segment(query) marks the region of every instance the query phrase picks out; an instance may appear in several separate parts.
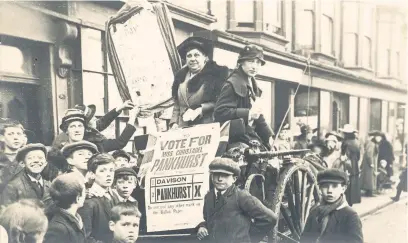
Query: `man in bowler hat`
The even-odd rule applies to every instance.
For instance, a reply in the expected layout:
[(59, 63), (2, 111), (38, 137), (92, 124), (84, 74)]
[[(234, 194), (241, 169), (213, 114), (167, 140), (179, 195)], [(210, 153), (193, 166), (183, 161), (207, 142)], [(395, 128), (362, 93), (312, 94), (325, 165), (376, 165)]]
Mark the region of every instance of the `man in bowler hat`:
[(310, 213), (300, 240), (303, 243), (321, 243), (342, 242), (363, 243), (362, 224), (360, 219), (356, 211), (348, 205), (345, 196), (346, 189), (349, 182), (348, 175), (343, 171), (336, 169), (328, 169), (318, 173), (317, 178), (320, 189), (322, 193), (322, 200), (318, 206), (313, 209)]
[(229, 144), (243, 143), (248, 145), (251, 140), (257, 140), (262, 144), (265, 150), (270, 148), (270, 138), (272, 137), (273, 131), (266, 122), (261, 110), (253, 107), (255, 101), (260, 99), (262, 92), (258, 86), (255, 77), (258, 73), (261, 66), (265, 64), (262, 48), (252, 45), (246, 45), (239, 55), (237, 67), (227, 79), (222, 89), (215, 106), (214, 115), (215, 122), (223, 123), (230, 120), (243, 119), (245, 123), (245, 131), (244, 135), (230, 138)]
[(212, 190), (206, 194), (204, 201), (204, 221), (198, 227), (198, 231), (197, 236), (200, 241), (208, 237), (211, 242), (224, 243), (240, 243), (259, 242), (275, 224), (277, 220), (277, 215), (271, 210), (266, 207), (255, 197), (249, 194), (249, 192), (238, 188), (234, 185), (240, 172), (239, 164), (230, 159), (217, 157), (210, 165), (211, 180), (214, 186)]

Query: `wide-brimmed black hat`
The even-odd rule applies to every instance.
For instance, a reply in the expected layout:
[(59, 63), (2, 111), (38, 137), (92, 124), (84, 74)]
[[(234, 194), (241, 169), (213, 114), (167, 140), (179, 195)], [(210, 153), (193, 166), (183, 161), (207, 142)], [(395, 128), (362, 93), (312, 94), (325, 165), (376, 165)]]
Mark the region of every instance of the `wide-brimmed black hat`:
[(309, 146), (308, 144), (308, 149), (312, 150), (314, 147), (318, 147), (321, 148), (323, 156), (324, 154), (325, 156), (328, 152), (328, 148), (325, 142), (321, 140), (317, 140), (313, 141)]
[(340, 183), (346, 185), (348, 184), (349, 179), (347, 174), (343, 171), (338, 169), (332, 169), (327, 169), (318, 173), (317, 178), (318, 184), (329, 183)]
[(246, 60), (259, 59), (261, 62), (262, 67), (265, 63), (266, 63), (264, 59), (263, 50), (262, 48), (252, 44), (248, 44), (250, 45), (246, 45), (243, 50), (239, 53), (238, 62), (240, 62)]
[(326, 133), (325, 136), (326, 139), (331, 136), (335, 136), (339, 142), (340, 141), (344, 139), (344, 137), (342, 135), (334, 131), (333, 131)]
[(371, 131), (367, 134), (370, 136), (382, 136), (386, 135), (382, 132), (378, 130), (373, 130), (375, 131)]
[(83, 104), (78, 104), (73, 108), (83, 111), (85, 116), (86, 122), (89, 122), (95, 114), (96, 112), (96, 106), (92, 104), (86, 106)]
[(213, 57), (213, 51), (214, 47), (212, 41), (208, 39), (200, 37), (189, 37), (180, 44), (177, 48), (178, 51), (181, 58), (184, 59), (186, 58), (186, 55), (188, 51), (194, 48), (196, 48), (203, 52), (206, 56), (208, 56), (211, 61)]
[(44, 152), (44, 153), (46, 157), (48, 152), (47, 149), (43, 144), (39, 143), (32, 143), (26, 145), (20, 149), (18, 151), (16, 155), (16, 161), (20, 162), (23, 161), (27, 153), (34, 150), (40, 150)]

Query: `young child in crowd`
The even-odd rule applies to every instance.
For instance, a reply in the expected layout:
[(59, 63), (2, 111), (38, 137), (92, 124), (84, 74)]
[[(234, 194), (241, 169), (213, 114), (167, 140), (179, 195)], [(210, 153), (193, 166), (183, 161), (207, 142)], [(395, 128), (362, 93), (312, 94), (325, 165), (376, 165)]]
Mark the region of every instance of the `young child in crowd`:
[(87, 240), (97, 240), (105, 242), (109, 242), (113, 240), (113, 235), (109, 228), (110, 210), (118, 201), (117, 197), (114, 194), (111, 189), (113, 183), (115, 170), (114, 159), (110, 154), (96, 154), (88, 160), (88, 172), (94, 180), (92, 187), (88, 190), (88, 197), (85, 201), (84, 206), (78, 211), (82, 218), (86, 234)]
[(7, 119), (0, 119), (0, 194), (9, 181), (13, 179), (15, 175), (19, 173), (23, 168), (15, 159), (18, 150), (23, 147), (26, 143), (25, 129), (23, 127), (19, 122), (13, 120)]
[(85, 233), (81, 217), (76, 211), (83, 206), (86, 196), (85, 187), (82, 179), (77, 173), (67, 173), (59, 176), (51, 183), (50, 194), (55, 204), (56, 208), (53, 210), (52, 215), (47, 232), (45, 236), (44, 243), (69, 243), (73, 242), (78, 243), (86, 243)]
[(362, 224), (360, 219), (356, 211), (348, 205), (345, 197), (345, 193), (348, 182), (348, 177), (346, 173), (338, 169), (327, 169), (327, 170), (319, 172), (317, 178), (322, 195), (322, 203), (311, 211), (307, 220), (300, 242), (305, 243), (315, 243), (344, 242), (363, 243)]
[(130, 161), (130, 155), (126, 152), (123, 150), (117, 150), (111, 155), (114, 157), (115, 161), (115, 165), (116, 169), (119, 168), (126, 167), (130, 167), (129, 163)]
[(136, 187), (137, 187), (137, 175), (135, 171), (131, 168), (124, 167), (117, 169), (115, 171), (114, 185), (116, 189), (114, 190), (117, 194), (119, 201), (124, 202), (129, 202), (133, 203), (137, 206), (138, 206), (138, 202), (131, 195)]
[(114, 206), (111, 211), (111, 215), (109, 223), (109, 227), (113, 234), (113, 243), (135, 243), (138, 237), (139, 233), (139, 226), (141, 214), (137, 207), (134, 203), (128, 202), (121, 202), (117, 204), (119, 205)]
[[(253, 196), (247, 191), (241, 190), (234, 185), (240, 172), (240, 168), (236, 162), (228, 158), (216, 158), (209, 166), (212, 181), (214, 188), (207, 193), (204, 200), (204, 222), (199, 225), (197, 236), (199, 240), (205, 239), (208, 235), (213, 242), (222, 243), (245, 242), (259, 242), (277, 222), (277, 215), (272, 211), (263, 205), (257, 198)], [(249, 229), (253, 227), (257, 228), (257, 234)]]
[(10, 205), (4, 210), (0, 216), (0, 225), (6, 230), (8, 237), (8, 243), (32, 243), (43, 242), (44, 235), (47, 229), (48, 223), (47, 217), (45, 215), (41, 203), (34, 200), (25, 199), (14, 203)]
[(88, 160), (95, 154), (99, 152), (95, 144), (83, 140), (76, 142), (70, 143), (64, 146), (61, 151), (63, 155), (66, 159), (69, 166), (69, 171), (79, 174), (84, 179), (88, 186), (90, 186), (89, 178), (87, 178), (88, 168)]
[(28, 144), (18, 151), (16, 157), (16, 161), (24, 163), (24, 170), (8, 183), (1, 195), (2, 203), (4, 205), (12, 203), (22, 199), (35, 199), (42, 200), (47, 205), (51, 202), (51, 198), (49, 196), (49, 192), (50, 182), (43, 179), (41, 173), (47, 164), (46, 155), (47, 157), (47, 150), (45, 146), (41, 144)]

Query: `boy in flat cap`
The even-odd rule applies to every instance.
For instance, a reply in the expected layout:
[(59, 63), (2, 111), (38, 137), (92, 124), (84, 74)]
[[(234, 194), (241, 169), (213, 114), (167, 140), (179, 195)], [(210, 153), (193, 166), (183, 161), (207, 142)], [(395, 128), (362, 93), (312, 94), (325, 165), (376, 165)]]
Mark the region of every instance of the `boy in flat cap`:
[(69, 172), (74, 172), (81, 175), (81, 176), (87, 183), (89, 181), (86, 177), (88, 170), (88, 161), (94, 154), (98, 153), (98, 149), (97, 149), (96, 145), (90, 142), (82, 140), (77, 142), (70, 143), (64, 146), (61, 151), (63, 155), (66, 159), (69, 166)]
[(215, 122), (223, 123), (230, 120), (243, 119), (245, 123), (245, 132), (242, 136), (230, 137), (229, 143), (232, 144), (229, 149), (234, 147), (238, 143), (243, 143), (249, 145), (250, 140), (258, 140), (262, 145), (264, 151), (271, 148), (270, 139), (274, 133), (265, 120), (260, 105), (256, 106), (254, 103), (260, 99), (262, 92), (257, 83), (255, 77), (258, 73), (261, 66), (265, 64), (262, 48), (252, 45), (246, 45), (239, 55), (237, 67), (227, 79), (221, 90), (221, 92), (215, 105), (214, 114)]
[(203, 209), (205, 222), (201, 223), (198, 227), (197, 237), (200, 241), (208, 236), (211, 242), (224, 243), (249, 242), (259, 242), (275, 224), (277, 220), (276, 214), (265, 206), (255, 197), (249, 194), (249, 192), (238, 188), (234, 185), (240, 172), (238, 164), (231, 159), (227, 158), (216, 158), (210, 165), (211, 180), (215, 188), (207, 193), (204, 200), (204, 207)]
[(317, 178), (322, 195), (322, 202), (310, 212), (301, 237), (300, 242), (305, 243), (325, 243), (338, 242), (363, 243), (362, 224), (360, 219), (356, 211), (348, 205), (345, 197), (345, 193), (348, 182), (348, 175), (343, 171), (336, 169), (329, 169), (319, 172)]
[(114, 182), (113, 185), (115, 188), (114, 192), (116, 193), (120, 202), (128, 202), (135, 203), (135, 205), (139, 205), (136, 199), (131, 196), (132, 193), (137, 186), (137, 175), (135, 171), (131, 168), (126, 167), (122, 167), (115, 170)]
[(114, 156), (115, 161), (115, 165), (116, 169), (124, 167), (129, 167), (130, 156), (126, 151), (122, 150), (116, 150), (116, 151), (112, 153), (113, 158)]
[(16, 161), (24, 163), (24, 170), (8, 183), (1, 195), (2, 203), (4, 205), (12, 203), (22, 199), (35, 199), (42, 200), (46, 205), (52, 201), (49, 195), (50, 182), (43, 179), (41, 173), (47, 164), (46, 155), (47, 157), (47, 148), (42, 144), (29, 144), (18, 150), (16, 157)]

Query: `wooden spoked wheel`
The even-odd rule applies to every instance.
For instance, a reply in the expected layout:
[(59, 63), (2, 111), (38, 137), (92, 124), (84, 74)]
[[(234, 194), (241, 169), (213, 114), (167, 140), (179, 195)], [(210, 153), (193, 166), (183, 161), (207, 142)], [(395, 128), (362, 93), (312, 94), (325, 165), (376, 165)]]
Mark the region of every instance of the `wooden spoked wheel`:
[(285, 242), (299, 242), (302, 233), (308, 216), (312, 206), (320, 201), (320, 193), (317, 185), (317, 181), (315, 176), (308, 164), (303, 162), (301, 163), (294, 163), (288, 166), (282, 167), (283, 171), (279, 174), (279, 179), (273, 200), (271, 209), (279, 216), (278, 222), (268, 236), (268, 243)]

